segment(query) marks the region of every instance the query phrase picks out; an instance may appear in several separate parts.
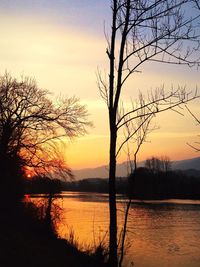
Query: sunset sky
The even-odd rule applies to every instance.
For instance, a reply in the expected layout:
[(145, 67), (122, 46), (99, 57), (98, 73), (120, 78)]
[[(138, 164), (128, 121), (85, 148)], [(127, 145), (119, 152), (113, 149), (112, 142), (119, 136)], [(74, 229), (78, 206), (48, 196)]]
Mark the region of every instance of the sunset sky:
[[(82, 103), (87, 105), (90, 116), (89, 119), (94, 123), (94, 128), (88, 130), (87, 135), (68, 143), (65, 154), (69, 166), (74, 169), (93, 167), (108, 164), (109, 138), (107, 112), (106, 106), (100, 96), (97, 85), (97, 69), (108, 70), (108, 61), (106, 55), (106, 43), (104, 35), (104, 25), (109, 31), (111, 11), (108, 0), (76, 0), (72, 1), (66, 0), (0, 0), (0, 75), (4, 74), (5, 69), (14, 76), (28, 75), (35, 78), (40, 88), (47, 89), (53, 93), (79, 97)], [(181, 116), (176, 113), (171, 111), (158, 116), (153, 123), (159, 128), (149, 135), (148, 142), (142, 148), (139, 155), (139, 160), (144, 160), (151, 155), (159, 156), (164, 155), (169, 156), (172, 161), (200, 156), (190, 148), (186, 143), (193, 143), (198, 140), (199, 128), (189, 114), (185, 113), (185, 116)], [(142, 73), (136, 75), (133, 83), (127, 86), (125, 94), (126, 99), (138, 97), (138, 90), (144, 92), (164, 84), (166, 88), (175, 87), (179, 85), (185, 86), (190, 90), (194, 89), (199, 83), (199, 70), (182, 66), (171, 66), (151, 63), (143, 66)], [(188, 105), (194, 113), (199, 114), (199, 100)], [(126, 156), (122, 153), (118, 162), (126, 161)]]

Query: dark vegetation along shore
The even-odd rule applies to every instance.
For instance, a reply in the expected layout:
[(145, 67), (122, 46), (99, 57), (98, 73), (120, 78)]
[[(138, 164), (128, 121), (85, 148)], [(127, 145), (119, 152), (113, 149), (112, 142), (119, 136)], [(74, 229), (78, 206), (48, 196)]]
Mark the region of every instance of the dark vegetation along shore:
[(41, 216), (40, 211), (30, 202), (28, 203), (22, 203), (13, 209), (13, 207), (1, 208), (1, 219), (0, 238), (1, 242), (0, 265), (2, 267), (14, 267), (12, 266), (31, 267), (46, 267), (44, 266), (53, 267), (57, 266), (60, 267), (81, 267), (104, 266), (102, 252), (101, 248), (99, 247), (94, 251), (81, 252), (76, 246), (77, 245), (58, 237), (54, 228), (48, 220), (46, 216)]

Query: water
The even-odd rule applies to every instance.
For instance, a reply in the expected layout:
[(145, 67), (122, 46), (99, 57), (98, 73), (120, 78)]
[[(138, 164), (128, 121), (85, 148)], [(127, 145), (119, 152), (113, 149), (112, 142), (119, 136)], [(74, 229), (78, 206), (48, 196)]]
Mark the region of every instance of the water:
[[(148, 201), (144, 202), (136, 201), (132, 204), (130, 211), (127, 240), (127, 248), (124, 265), (126, 267), (130, 266), (143, 267), (200, 267), (200, 201), (184, 200), (169, 200), (167, 201)], [(98, 244), (99, 240), (107, 240), (108, 236), (108, 198), (107, 194), (91, 193), (62, 192), (62, 200), (57, 200), (63, 209), (61, 221), (58, 225), (58, 232), (61, 237), (67, 238), (72, 230), (76, 239), (83, 248), (91, 245)], [(119, 232), (123, 221), (124, 211), (124, 199), (118, 195), (118, 212)]]

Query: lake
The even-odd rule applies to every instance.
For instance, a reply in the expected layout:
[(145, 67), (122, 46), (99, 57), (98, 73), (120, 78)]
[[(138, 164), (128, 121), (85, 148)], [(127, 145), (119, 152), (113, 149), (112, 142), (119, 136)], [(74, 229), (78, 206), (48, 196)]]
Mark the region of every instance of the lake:
[[(132, 266), (141, 267), (200, 267), (200, 201), (190, 200), (166, 200), (164, 201), (134, 201), (131, 207), (130, 212), (128, 228), (127, 243), (128, 244), (125, 258), (124, 267)], [(69, 234), (73, 232), (76, 240), (82, 248), (86, 248), (98, 244), (99, 240), (107, 240), (108, 236), (108, 195), (98, 193), (62, 192), (62, 198), (54, 201), (62, 208), (61, 219), (57, 227), (58, 232), (61, 237), (68, 238)], [(118, 214), (119, 232), (123, 221), (124, 211), (124, 200), (122, 196), (118, 195)], [(32, 201), (40, 200), (41, 195), (35, 195)]]

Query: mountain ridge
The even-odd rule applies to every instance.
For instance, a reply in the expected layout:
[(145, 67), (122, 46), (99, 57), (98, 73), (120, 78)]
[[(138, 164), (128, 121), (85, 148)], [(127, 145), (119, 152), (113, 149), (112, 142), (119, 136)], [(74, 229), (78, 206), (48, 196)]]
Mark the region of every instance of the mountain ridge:
[[(98, 167), (92, 168), (74, 169), (73, 172), (76, 180), (87, 178), (108, 178), (108, 172), (109, 170), (107, 165), (103, 165)], [(196, 158), (187, 159), (176, 161), (172, 161), (172, 169), (175, 170), (187, 170), (191, 169), (198, 170), (200, 171), (200, 157), (194, 157)], [(126, 161), (121, 163), (117, 164), (117, 172), (116, 172), (118, 177), (122, 177), (127, 176), (128, 168), (127, 169), (127, 165)], [(144, 161), (142, 161), (138, 163), (138, 167), (144, 166)]]

